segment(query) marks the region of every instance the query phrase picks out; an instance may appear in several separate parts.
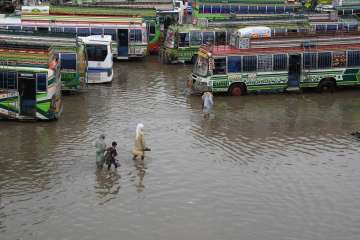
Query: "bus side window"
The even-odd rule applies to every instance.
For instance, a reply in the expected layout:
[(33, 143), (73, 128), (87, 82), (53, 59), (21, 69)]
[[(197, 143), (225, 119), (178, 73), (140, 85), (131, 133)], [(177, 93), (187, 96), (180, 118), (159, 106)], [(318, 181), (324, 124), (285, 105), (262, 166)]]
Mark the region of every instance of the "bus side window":
[(226, 74), (226, 58), (224, 57), (222, 58), (215, 58), (214, 61), (214, 66), (213, 73), (214, 75), (219, 74)]
[(287, 70), (287, 54), (276, 54), (274, 55), (273, 56), (273, 70), (276, 71), (283, 71)]
[(317, 67), (317, 53), (304, 53), (303, 58), (303, 63), (304, 69), (316, 69)]
[(360, 51), (348, 51), (347, 55), (348, 63), (348, 67), (351, 67), (360, 66)]
[(37, 74), (37, 90), (40, 91), (46, 91), (47, 87), (47, 74)]
[(155, 24), (156, 23), (152, 22), (151, 21), (149, 29), (149, 33), (150, 35), (154, 35), (156, 32)]
[(115, 41), (116, 41), (116, 30), (114, 29), (104, 29), (104, 35), (111, 35), (112, 36), (112, 40)]
[(135, 42), (141, 42), (142, 40), (142, 33), (140, 29), (130, 29), (130, 41)]
[(103, 33), (103, 29), (101, 28), (91, 28), (91, 35), (102, 35)]
[(332, 55), (331, 52), (321, 52), (323, 53), (318, 53), (318, 68), (321, 69), (327, 68), (331, 68)]
[(215, 45), (225, 45), (226, 43), (226, 32), (215, 32)]
[(76, 70), (76, 54), (72, 53), (62, 53), (61, 56), (61, 69), (74, 70)]
[(203, 44), (214, 44), (214, 32), (203, 32)]
[(241, 67), (242, 57), (240, 56), (228, 56), (228, 72), (231, 73), (236, 73), (241, 72)]
[(76, 33), (76, 28), (66, 28), (65, 26), (64, 31), (66, 33)]
[(196, 31), (192, 31), (191, 33), (190, 31), (190, 45), (197, 45), (197, 46), (202, 44), (202, 36), (201, 32)]
[(189, 33), (179, 33), (179, 41), (178, 46), (181, 47), (189, 47)]
[(88, 28), (78, 28), (77, 30), (77, 34), (78, 36), (82, 36), (86, 37), (90, 35), (90, 29)]
[(63, 29), (59, 27), (53, 27), (49, 30), (52, 32), (63, 32)]
[(244, 56), (243, 59), (243, 71), (246, 72), (253, 72), (257, 70), (257, 56)]

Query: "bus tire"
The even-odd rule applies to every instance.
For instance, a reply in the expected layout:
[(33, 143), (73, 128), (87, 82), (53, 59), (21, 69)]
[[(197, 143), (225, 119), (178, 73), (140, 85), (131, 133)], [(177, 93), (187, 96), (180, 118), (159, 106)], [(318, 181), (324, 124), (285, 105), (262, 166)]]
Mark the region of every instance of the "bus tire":
[(246, 93), (246, 89), (244, 85), (244, 84), (239, 83), (235, 83), (231, 85), (228, 92), (230, 96), (241, 96), (245, 94)]
[(324, 92), (334, 92), (336, 88), (336, 83), (335, 79), (331, 78), (328, 78), (321, 80), (318, 86), (318, 88), (319, 92), (323, 93)]

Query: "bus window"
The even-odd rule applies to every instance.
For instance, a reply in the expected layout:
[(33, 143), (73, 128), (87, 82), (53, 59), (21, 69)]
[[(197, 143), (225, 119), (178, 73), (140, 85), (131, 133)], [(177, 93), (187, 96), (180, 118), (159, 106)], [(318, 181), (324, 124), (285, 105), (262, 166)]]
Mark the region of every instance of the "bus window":
[(49, 32), (49, 28), (47, 27), (37, 27), (37, 31), (40, 32), (46, 33)]
[(52, 27), (50, 31), (53, 32), (63, 32), (63, 29), (58, 27)]
[(149, 33), (150, 35), (154, 35), (156, 32), (155, 24), (153, 21), (151, 24), (150, 22)]
[(347, 55), (348, 63), (348, 67), (360, 66), (360, 51), (348, 51)]
[(225, 45), (226, 43), (226, 32), (215, 32), (215, 45)]
[(72, 53), (63, 53), (60, 55), (61, 65), (61, 69), (74, 70), (76, 70), (76, 55)]
[(111, 35), (112, 36), (112, 40), (115, 41), (116, 41), (116, 30), (114, 29), (104, 29), (104, 35)]
[(86, 49), (88, 60), (89, 61), (104, 61), (108, 53), (107, 52), (107, 46), (105, 45), (94, 45), (88, 44), (90, 45), (86, 45)]
[(241, 56), (228, 56), (228, 73), (234, 73), (241, 72), (241, 64), (242, 60)]
[(303, 58), (303, 63), (304, 69), (316, 69), (317, 65), (316, 57), (317, 53), (304, 53)]
[(203, 32), (203, 44), (214, 44), (214, 32)]
[(257, 67), (257, 57), (255, 56), (244, 56), (243, 59), (243, 71), (246, 72), (252, 72), (256, 71)]
[(346, 67), (346, 52), (344, 51), (336, 51), (338, 52), (333, 52), (332, 61), (332, 66), (335, 67)]
[(331, 59), (332, 61), (331, 55), (332, 57), (331, 52), (325, 52), (321, 53), (318, 53), (318, 68), (321, 69), (326, 68), (330, 68), (331, 66)]
[(78, 28), (77, 31), (77, 35), (80, 36), (85, 36), (85, 37), (90, 35), (90, 29), (88, 28)]
[(31, 27), (23, 26), (22, 29), (24, 31), (34, 31), (35, 29), (35, 27)]
[(130, 41), (135, 42), (141, 42), (142, 40), (142, 33), (140, 29), (130, 29)]
[(273, 68), (272, 63), (272, 56), (270, 55), (259, 55), (258, 58), (258, 68), (257, 66), (258, 71), (266, 72), (268, 71), (272, 71)]
[(0, 70), (0, 89), (17, 89), (17, 74), (14, 72), (1, 72)]
[(226, 58), (224, 57), (222, 58), (215, 58), (214, 61), (214, 67), (213, 72), (214, 76), (216, 74), (226, 74)]
[(202, 36), (201, 32), (196, 31), (192, 31), (191, 33), (190, 31), (190, 45), (201, 45), (202, 43)]
[(91, 35), (102, 35), (103, 33), (103, 29), (99, 28), (91, 28)]
[(64, 31), (66, 33), (76, 33), (76, 28), (66, 28), (65, 26)]
[(46, 86), (47, 78), (47, 74), (37, 74), (37, 90), (40, 91), (46, 91), (47, 87)]
[(11, 30), (21, 30), (21, 26), (8, 26), (8, 29)]
[(276, 54), (274, 55), (273, 56), (273, 70), (276, 71), (283, 71), (287, 70), (287, 54)]
[(179, 41), (178, 46), (181, 47), (189, 47), (189, 33), (179, 33)]

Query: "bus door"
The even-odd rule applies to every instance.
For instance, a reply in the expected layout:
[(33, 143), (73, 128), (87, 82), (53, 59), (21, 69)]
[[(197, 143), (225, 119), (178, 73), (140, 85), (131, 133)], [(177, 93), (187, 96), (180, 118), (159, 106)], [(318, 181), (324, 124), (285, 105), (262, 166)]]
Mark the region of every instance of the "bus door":
[(298, 89), (300, 86), (301, 68), (301, 55), (299, 54), (291, 54), (290, 56), (289, 54), (289, 59), (288, 78), (288, 88), (294, 88)]
[(128, 58), (128, 48), (129, 42), (128, 29), (118, 29), (118, 58)]
[(35, 74), (29, 73), (19, 73), (18, 76), (18, 89), (20, 100), (20, 115), (31, 117), (35, 117), (36, 115), (36, 79)]

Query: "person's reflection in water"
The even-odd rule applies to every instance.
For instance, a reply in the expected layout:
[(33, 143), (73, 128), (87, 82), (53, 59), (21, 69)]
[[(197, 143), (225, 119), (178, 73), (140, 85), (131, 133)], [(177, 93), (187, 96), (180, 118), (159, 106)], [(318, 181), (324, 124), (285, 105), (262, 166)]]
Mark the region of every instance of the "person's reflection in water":
[[(143, 192), (145, 187), (144, 182), (143, 184), (144, 177), (146, 173), (146, 169), (145, 162), (144, 160), (135, 160), (134, 163), (135, 170), (129, 174), (132, 175), (131, 180), (131, 181), (135, 182), (135, 185), (138, 193)], [(138, 182), (137, 180), (138, 177)]]
[(100, 203), (101, 205), (111, 200), (118, 194), (121, 187), (120, 184), (121, 175), (116, 171), (114, 171), (108, 172), (101, 169), (97, 169), (96, 172), (96, 187), (95, 185), (96, 192), (103, 201)]

